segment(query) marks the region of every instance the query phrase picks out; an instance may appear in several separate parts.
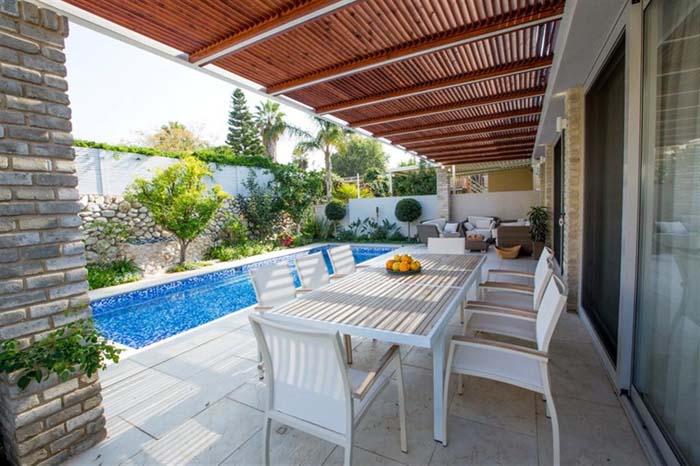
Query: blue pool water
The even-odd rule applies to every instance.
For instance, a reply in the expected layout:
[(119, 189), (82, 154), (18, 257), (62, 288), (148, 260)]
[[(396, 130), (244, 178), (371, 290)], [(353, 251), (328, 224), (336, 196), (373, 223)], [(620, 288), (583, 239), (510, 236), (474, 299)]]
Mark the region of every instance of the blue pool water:
[[(133, 348), (140, 348), (193, 328), (256, 303), (255, 293), (247, 271), (256, 268), (283, 261), (289, 262), (296, 285), (301, 286), (292, 260), (297, 256), (322, 251), (330, 274), (333, 272), (327, 251), (330, 246), (324, 246), (300, 253), (266, 260), (250, 264), (192, 277), (139, 290), (96, 300), (91, 303), (96, 326), (106, 338)], [(352, 249), (356, 264), (391, 251), (396, 248), (388, 247), (353, 247)]]

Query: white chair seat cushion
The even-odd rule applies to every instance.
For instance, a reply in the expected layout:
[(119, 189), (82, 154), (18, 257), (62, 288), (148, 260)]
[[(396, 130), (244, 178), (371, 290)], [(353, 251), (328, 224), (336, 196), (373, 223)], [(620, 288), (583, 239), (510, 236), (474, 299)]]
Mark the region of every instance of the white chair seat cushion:
[(502, 335), (510, 336), (521, 339), (534, 342), (536, 338), (535, 322), (530, 320), (518, 319), (502, 315), (490, 314), (484, 314), (474, 313), (468, 321), (468, 329), (475, 331), (479, 331)]
[(539, 361), (535, 359), (489, 347), (475, 347), (458, 345), (455, 349), (452, 366), (452, 372), (487, 378), (518, 386), (541, 393), (544, 391), (540, 373)]
[[(389, 376), (380, 373), (377, 380), (361, 400), (354, 398), (353, 401), (355, 403), (354, 410), (354, 416), (356, 421), (361, 418), (373, 400), (383, 388), (387, 386), (390, 380)], [(352, 368), (348, 369), (351, 384), (354, 391), (358, 390), (368, 374), (368, 372)]]

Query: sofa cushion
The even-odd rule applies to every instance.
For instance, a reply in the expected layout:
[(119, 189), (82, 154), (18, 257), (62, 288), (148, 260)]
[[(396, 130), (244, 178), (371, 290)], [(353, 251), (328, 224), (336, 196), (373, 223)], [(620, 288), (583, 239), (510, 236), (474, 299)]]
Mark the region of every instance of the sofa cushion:
[(470, 231), (474, 229), (475, 227), (475, 225), (467, 221), (466, 220), (463, 224), (465, 230)]
[(479, 229), (490, 229), (492, 225), (492, 221), (488, 219), (479, 219), (474, 222), (476, 228)]
[(441, 233), (444, 229), (444, 227), (447, 221), (447, 219), (443, 218), (435, 218), (437, 219), (432, 219), (421, 222), (421, 224), (428, 225), (435, 225)]
[(457, 233), (457, 232), (459, 225), (458, 223), (446, 223), (443, 231), (446, 233)]

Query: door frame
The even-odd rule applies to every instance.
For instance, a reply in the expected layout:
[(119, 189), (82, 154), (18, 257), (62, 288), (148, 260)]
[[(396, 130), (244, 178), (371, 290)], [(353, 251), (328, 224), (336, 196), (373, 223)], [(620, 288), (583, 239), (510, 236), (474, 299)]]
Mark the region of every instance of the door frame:
[[(558, 139), (553, 146), (553, 176), (555, 177), (553, 185), (553, 203), (554, 211), (552, 212), (553, 230), (553, 235), (552, 244), (555, 257), (562, 268), (564, 263), (565, 225), (565, 220), (566, 216), (564, 199), (565, 185), (565, 148), (564, 146), (565, 142), (564, 131), (563, 129)], [(559, 146), (559, 150), (557, 154), (557, 146)]]

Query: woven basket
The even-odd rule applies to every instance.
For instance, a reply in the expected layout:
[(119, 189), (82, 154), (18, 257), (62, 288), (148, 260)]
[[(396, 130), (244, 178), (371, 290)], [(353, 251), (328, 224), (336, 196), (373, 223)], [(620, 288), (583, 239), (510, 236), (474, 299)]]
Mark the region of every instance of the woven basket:
[(514, 259), (518, 257), (522, 245), (517, 245), (512, 247), (500, 247), (496, 246), (495, 248), (499, 256), (503, 259)]

